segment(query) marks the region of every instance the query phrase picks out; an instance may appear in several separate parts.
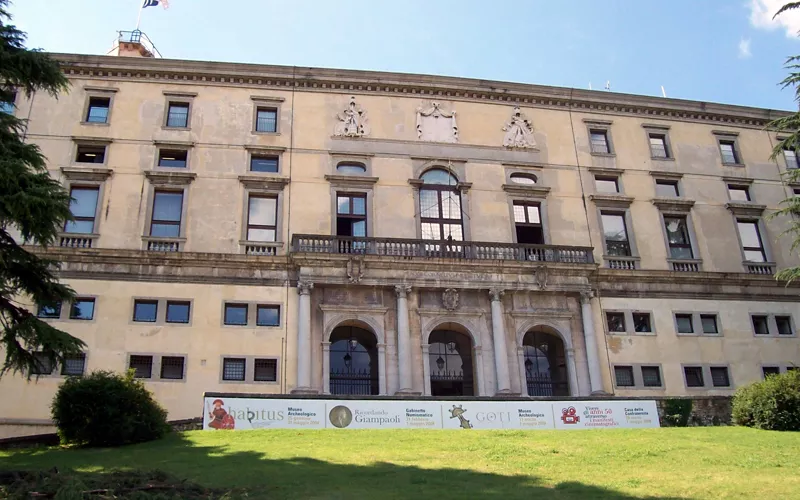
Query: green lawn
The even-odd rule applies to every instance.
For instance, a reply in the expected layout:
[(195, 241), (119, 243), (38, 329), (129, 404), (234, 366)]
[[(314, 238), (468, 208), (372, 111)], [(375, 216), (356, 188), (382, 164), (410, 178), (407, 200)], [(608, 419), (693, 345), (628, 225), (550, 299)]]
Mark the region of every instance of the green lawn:
[(96, 473), (113, 469), (158, 469), (208, 488), (247, 490), (249, 498), (380, 499), (560, 498), (569, 499), (604, 498), (762, 498), (777, 499), (800, 498), (800, 433), (781, 433), (731, 427), (677, 428), (637, 430), (558, 431), (516, 431), (346, 430), (294, 431), (286, 430), (194, 432), (174, 434), (161, 441), (115, 449), (32, 449), (0, 451), (0, 468), (10, 470), (60, 468)]

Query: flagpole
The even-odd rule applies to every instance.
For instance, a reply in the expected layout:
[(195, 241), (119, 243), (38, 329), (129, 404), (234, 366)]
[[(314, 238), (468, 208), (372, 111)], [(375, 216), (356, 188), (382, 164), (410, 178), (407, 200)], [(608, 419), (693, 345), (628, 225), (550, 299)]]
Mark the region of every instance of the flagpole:
[(137, 19), (136, 29), (138, 32), (140, 25), (141, 17), (145, 1), (139, 0), (140, 2), (140, 7)]

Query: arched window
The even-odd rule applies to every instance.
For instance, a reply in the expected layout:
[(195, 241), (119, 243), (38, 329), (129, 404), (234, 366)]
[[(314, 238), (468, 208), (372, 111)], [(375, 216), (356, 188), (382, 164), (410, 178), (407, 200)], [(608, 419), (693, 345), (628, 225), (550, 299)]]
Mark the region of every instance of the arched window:
[(554, 335), (540, 331), (529, 331), (523, 339), (524, 357), (524, 365), (528, 392), (528, 396), (569, 396), (569, 390), (567, 381), (566, 362), (563, 341)]
[(538, 180), (536, 176), (532, 174), (518, 173), (512, 173), (510, 177), (511, 182), (518, 184), (531, 185), (535, 185)]
[(354, 162), (341, 162), (336, 166), (337, 173), (345, 175), (362, 175), (366, 174), (366, 166), (360, 163)]
[(373, 334), (366, 330), (357, 327), (341, 326), (333, 330), (330, 339), (330, 376), (329, 381), (331, 394), (368, 395), (379, 395), (378, 361), (377, 354), (377, 343)]
[(457, 178), (445, 170), (436, 168), (426, 171), (420, 178), (424, 184), (429, 184), (448, 185), (454, 187), (458, 184)]
[(436, 396), (474, 396), (472, 349), (472, 343), (470, 338), (462, 333), (446, 330), (436, 330), (430, 333), (429, 342), (429, 352), (431, 395)]
[[(463, 241), (462, 208), (461, 197), (457, 187), (458, 181), (455, 176), (443, 169), (431, 169), (424, 173), (420, 178), (424, 184), (420, 187), (420, 214), (422, 238), (426, 240), (440, 240)], [(439, 250), (438, 246), (432, 250)]]

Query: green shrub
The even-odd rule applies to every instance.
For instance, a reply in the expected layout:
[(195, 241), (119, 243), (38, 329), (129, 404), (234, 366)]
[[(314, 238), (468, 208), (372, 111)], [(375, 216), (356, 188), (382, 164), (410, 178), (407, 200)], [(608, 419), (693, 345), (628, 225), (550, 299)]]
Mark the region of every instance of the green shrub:
[(686, 427), (688, 424), (694, 402), (690, 399), (679, 399), (667, 399), (664, 403), (664, 422), (667, 426), (674, 427)]
[(768, 376), (764, 381), (757, 382), (741, 388), (736, 391), (733, 400), (732, 414), (734, 422), (739, 425), (769, 430), (800, 431), (800, 371), (792, 370), (779, 375)]
[(170, 429), (166, 422), (167, 413), (153, 398), (142, 382), (135, 379), (132, 371), (125, 375), (99, 371), (82, 378), (69, 378), (60, 386), (51, 406), (52, 417), (57, 427), (62, 442), (87, 446), (115, 446), (159, 439)]

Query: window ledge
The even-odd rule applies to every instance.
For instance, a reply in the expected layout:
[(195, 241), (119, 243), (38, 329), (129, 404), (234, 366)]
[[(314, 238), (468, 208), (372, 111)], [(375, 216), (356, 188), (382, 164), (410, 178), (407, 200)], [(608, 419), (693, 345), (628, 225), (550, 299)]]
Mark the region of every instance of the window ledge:
[(659, 210), (686, 213), (688, 213), (695, 203), (694, 200), (671, 197), (657, 197), (653, 198), (652, 202)]
[(251, 152), (262, 153), (272, 153), (274, 154), (283, 152), (287, 149), (284, 147), (277, 146), (257, 145), (244, 145), (243, 148)]
[(617, 156), (616, 155), (615, 153), (606, 153), (592, 152), (590, 153), (592, 156), (603, 157), (609, 157), (613, 158)]
[(182, 131), (191, 131), (191, 127), (172, 127), (164, 125), (160, 128), (163, 130)]
[(651, 160), (656, 161), (665, 161), (674, 162), (676, 158), (672, 157), (659, 157), (651, 156)]
[(503, 184), (502, 189), (508, 193), (513, 195), (530, 196), (530, 197), (543, 198), (547, 197), (552, 188), (548, 187), (535, 185), (513, 184)]
[(279, 136), (282, 134), (279, 132), (259, 131), (253, 130), (252, 129), (251, 134), (255, 135), (274, 136)]
[(746, 165), (742, 163), (727, 163), (724, 162), (721, 164), (725, 167), (734, 167), (741, 168), (746, 167)]
[(735, 215), (751, 216), (756, 217), (761, 216), (766, 208), (766, 205), (758, 204), (751, 202), (736, 202), (732, 201), (725, 204), (725, 207)]
[(270, 191), (281, 191), (290, 182), (289, 178), (272, 173), (249, 173), (251, 174), (240, 175), (238, 178), (240, 182), (247, 188), (252, 189)]
[[(439, 184), (426, 184), (430, 186), (435, 189), (435, 188), (444, 186), (445, 187), (451, 187), (460, 192), (464, 192), (468, 190), (472, 187), (472, 183), (463, 182), (459, 182), (454, 186), (450, 186)], [(420, 189), (427, 185), (420, 179), (409, 179), (408, 182), (412, 187)]]
[(619, 208), (621, 209), (628, 208), (635, 198), (619, 194), (600, 194), (596, 193), (589, 195), (589, 199), (595, 203), (599, 207)]
[(188, 185), (196, 178), (197, 174), (193, 172), (181, 171), (148, 170), (147, 170), (143, 172), (150, 182), (155, 185)]
[[(107, 145), (112, 143), (113, 139), (109, 138), (92, 136), (71, 136), (71, 139), (75, 142), (83, 144), (94, 145)], [(102, 125), (101, 123), (96, 125)]]
[(650, 175), (654, 177), (659, 178), (675, 180), (681, 179), (684, 175), (682, 173), (674, 172), (663, 171), (651, 170)]
[(283, 242), (272, 242), (256, 241), (240, 240), (239, 244), (243, 253), (247, 255), (260, 256), (275, 256), (280, 254), (283, 247)]
[(171, 146), (181, 148), (191, 148), (196, 144), (192, 141), (177, 141), (153, 140), (153, 144), (160, 147), (167, 146)]
[(81, 121), (80, 124), (84, 126), (89, 126), (106, 127), (110, 126), (109, 122), (93, 122)]
[(81, 181), (102, 182), (112, 175), (113, 171), (111, 169), (103, 167), (82, 167), (61, 167), (62, 174), (68, 179), (72, 181)]
[(684, 333), (676, 332), (677, 337), (704, 337), (721, 338), (725, 336), (721, 333)]
[(325, 174), (325, 179), (335, 186), (358, 187), (365, 187), (369, 188), (376, 184), (379, 178), (375, 177), (360, 175)]

